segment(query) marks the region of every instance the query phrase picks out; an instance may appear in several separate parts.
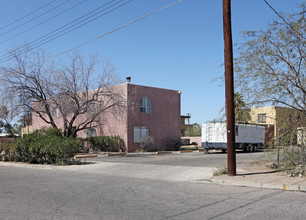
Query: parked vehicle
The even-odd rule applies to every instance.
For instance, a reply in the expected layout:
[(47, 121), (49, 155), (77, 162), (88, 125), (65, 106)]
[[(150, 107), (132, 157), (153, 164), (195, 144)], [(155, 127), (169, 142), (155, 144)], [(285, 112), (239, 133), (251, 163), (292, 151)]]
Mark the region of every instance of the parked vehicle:
[[(244, 124), (236, 124), (235, 129), (235, 135), (236, 143), (235, 145), (236, 149), (242, 149), (247, 152), (256, 151), (259, 149), (263, 148), (265, 141), (265, 126), (261, 126)], [(227, 149), (227, 132), (226, 123), (204, 123), (202, 126), (202, 147), (206, 149), (221, 149), (224, 153)]]

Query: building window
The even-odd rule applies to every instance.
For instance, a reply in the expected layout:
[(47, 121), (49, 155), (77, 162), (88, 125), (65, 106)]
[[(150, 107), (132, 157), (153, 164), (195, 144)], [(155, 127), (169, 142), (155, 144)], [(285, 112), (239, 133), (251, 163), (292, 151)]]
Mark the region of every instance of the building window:
[(140, 102), (140, 112), (145, 113), (151, 113), (152, 111), (152, 107), (150, 99), (147, 97), (143, 97)]
[(52, 107), (52, 117), (59, 117), (59, 111), (58, 107)]
[(96, 132), (95, 128), (87, 128), (86, 133), (87, 137), (95, 137), (96, 136)]
[(95, 114), (95, 109), (96, 107), (94, 102), (90, 102), (88, 105), (87, 112), (90, 114)]
[(149, 133), (149, 131), (148, 127), (144, 126), (135, 126), (134, 129), (134, 143), (141, 143), (144, 139), (144, 138), (148, 137)]
[(258, 114), (258, 123), (266, 123), (266, 114)]

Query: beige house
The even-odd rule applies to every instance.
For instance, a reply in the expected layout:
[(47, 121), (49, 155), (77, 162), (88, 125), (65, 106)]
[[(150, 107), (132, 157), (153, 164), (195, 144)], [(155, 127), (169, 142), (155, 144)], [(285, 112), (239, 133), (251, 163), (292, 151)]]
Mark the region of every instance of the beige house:
[(293, 131), (297, 129), (297, 127), (304, 127), (306, 123), (305, 118), (303, 118), (301, 114), (297, 110), (285, 107), (271, 106), (265, 107), (254, 107), (248, 110), (248, 123), (265, 125), (268, 128), (272, 128), (274, 130), (272, 134), (273, 134), (274, 140), (277, 140), (279, 131), (281, 136), (289, 130)]

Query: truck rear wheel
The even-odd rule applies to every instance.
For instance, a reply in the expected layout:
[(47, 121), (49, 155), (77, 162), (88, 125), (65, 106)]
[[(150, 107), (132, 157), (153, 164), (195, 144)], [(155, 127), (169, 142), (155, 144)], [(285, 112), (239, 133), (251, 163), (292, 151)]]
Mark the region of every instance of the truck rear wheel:
[(247, 145), (244, 149), (245, 152), (250, 152), (250, 150), (251, 150), (249, 145)]

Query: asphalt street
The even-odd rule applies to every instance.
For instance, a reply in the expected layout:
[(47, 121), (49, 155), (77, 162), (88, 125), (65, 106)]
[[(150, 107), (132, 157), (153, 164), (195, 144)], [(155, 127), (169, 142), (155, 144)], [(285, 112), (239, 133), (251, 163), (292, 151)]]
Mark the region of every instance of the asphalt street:
[[(96, 171), (89, 172), (88, 165), (76, 167), (68, 167), (40, 169), (34, 168), (0, 166), (0, 219), (107, 219), (187, 219), (303, 219), (306, 215), (306, 198), (305, 193), (244, 187), (222, 186), (207, 182), (203, 184), (171, 180), (162, 180), (151, 178), (144, 178), (115, 173)], [(160, 166), (142, 163), (143, 169), (147, 168), (152, 169), (166, 165)], [(104, 163), (108, 165), (119, 164), (118, 162), (107, 162), (99, 161), (99, 166)], [(171, 156), (155, 158), (170, 160)], [(128, 171), (138, 173), (137, 169)], [(121, 158), (117, 157), (110, 160), (117, 160)], [(130, 163), (120, 163), (124, 166)], [(191, 169), (197, 166), (190, 166)], [(177, 168), (182, 168), (182, 164)], [(190, 157), (186, 155), (182, 157)], [(168, 167), (176, 167), (172, 165)]]

